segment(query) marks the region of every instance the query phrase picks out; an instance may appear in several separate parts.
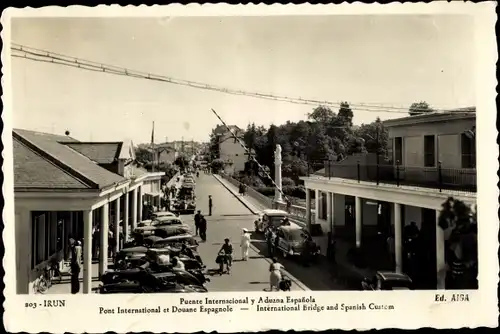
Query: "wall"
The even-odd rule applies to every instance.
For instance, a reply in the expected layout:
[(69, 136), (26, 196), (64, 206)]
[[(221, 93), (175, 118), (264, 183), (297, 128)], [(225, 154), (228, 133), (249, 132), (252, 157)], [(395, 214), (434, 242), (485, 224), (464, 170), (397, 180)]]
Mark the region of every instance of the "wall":
[[(437, 160), (442, 162), (442, 168), (453, 168), (457, 169), (461, 168), (461, 134), (476, 125), (475, 119), (460, 119), (458, 120), (451, 120), (440, 122), (425, 123), (400, 126), (388, 127), (389, 137), (392, 142), (394, 137), (403, 137), (403, 160), (402, 164), (411, 167), (424, 167), (424, 136), (429, 135), (437, 135), (436, 142), (436, 151)], [(394, 141), (390, 144), (394, 147)]]
[(16, 207), (15, 210), (15, 252), (16, 256), (15, 260), (16, 264), (16, 294), (26, 294), (28, 293), (31, 259), (31, 239), (32, 241), (31, 228), (30, 211)]
[(438, 161), (441, 161), (442, 168), (454, 168), (458, 169), (463, 167), (461, 165), (462, 163), (461, 154), (462, 150), (461, 145), (461, 135), (457, 134), (451, 134), (447, 135), (439, 135), (437, 141), (438, 147), (437, 151)]
[(235, 144), (234, 139), (228, 139), (220, 144), (220, 159), (224, 161), (232, 160), (233, 164), (230, 169), (233, 173), (236, 172), (243, 171), (245, 166), (245, 162), (249, 159), (245, 154), (244, 148), (237, 141)]

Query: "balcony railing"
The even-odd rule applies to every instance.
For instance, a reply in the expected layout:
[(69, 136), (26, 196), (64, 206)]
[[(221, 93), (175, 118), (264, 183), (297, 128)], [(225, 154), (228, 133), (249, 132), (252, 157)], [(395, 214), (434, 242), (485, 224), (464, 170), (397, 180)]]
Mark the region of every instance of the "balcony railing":
[(472, 193), (477, 193), (477, 176), (476, 169), (458, 169), (442, 168), (440, 163), (437, 167), (411, 167), (399, 165), (387, 165), (381, 164), (377, 165), (351, 164), (347, 165), (338, 163), (331, 161), (322, 161), (323, 168), (319, 169), (319, 162), (313, 162), (310, 165), (315, 167), (310, 168), (309, 175), (314, 174), (330, 178), (341, 178), (369, 182), (389, 184), (393, 184), (397, 186), (410, 186), (437, 189), (440, 191), (447, 190), (451, 190)]

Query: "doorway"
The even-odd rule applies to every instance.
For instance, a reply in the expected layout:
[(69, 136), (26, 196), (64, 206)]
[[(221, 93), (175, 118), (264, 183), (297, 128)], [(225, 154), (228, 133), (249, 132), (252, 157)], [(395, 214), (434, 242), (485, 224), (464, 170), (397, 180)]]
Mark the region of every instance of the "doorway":
[(431, 209), (422, 208), (422, 219), (419, 239), (419, 246), (417, 255), (418, 263), (417, 267), (419, 275), (415, 278), (417, 287), (421, 289), (432, 290), (437, 288), (437, 277), (436, 242), (436, 223), (437, 225), (436, 211)]

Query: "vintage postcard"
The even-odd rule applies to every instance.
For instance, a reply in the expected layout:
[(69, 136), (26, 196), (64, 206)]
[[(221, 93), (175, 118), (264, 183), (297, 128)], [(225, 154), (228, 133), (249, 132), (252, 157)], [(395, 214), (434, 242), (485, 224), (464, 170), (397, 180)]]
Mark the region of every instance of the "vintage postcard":
[(62, 7), (7, 9), (2, 14), (2, 60), (4, 172), (5, 326), (10, 332), (211, 332), (396, 328), (455, 328), (497, 325), (498, 241), (498, 166), (496, 144), (495, 3), (436, 3), (428, 4), (354, 5), (205, 5)]

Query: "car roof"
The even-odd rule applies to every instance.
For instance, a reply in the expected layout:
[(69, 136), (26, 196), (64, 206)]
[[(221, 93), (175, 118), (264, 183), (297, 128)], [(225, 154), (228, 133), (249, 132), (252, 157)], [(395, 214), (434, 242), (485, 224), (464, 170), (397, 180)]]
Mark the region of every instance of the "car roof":
[(160, 216), (175, 216), (175, 214), (171, 212), (167, 211), (160, 211), (158, 212), (154, 212), (153, 214), (159, 217)]
[(410, 281), (411, 283), (411, 278), (407, 275), (403, 273), (400, 273), (388, 271), (378, 271), (376, 274), (381, 278), (386, 281), (390, 280), (391, 281)]
[(262, 213), (263, 214), (270, 216), (288, 216), (288, 213), (286, 211), (273, 209), (265, 209), (267, 210), (263, 210)]
[(174, 240), (179, 239), (177, 240), (184, 239), (188, 239), (194, 237), (190, 234), (180, 234), (182, 235), (173, 236), (162, 239), (163, 240), (167, 241)]
[(135, 246), (137, 247), (125, 248), (120, 251), (121, 252), (137, 252), (139, 253), (144, 252), (144, 254), (147, 250), (147, 248), (143, 246)]
[(181, 221), (181, 218), (174, 215), (175, 216), (166, 215), (164, 216), (160, 216), (155, 218), (154, 220), (157, 221), (164, 221), (173, 220), (177, 220)]

